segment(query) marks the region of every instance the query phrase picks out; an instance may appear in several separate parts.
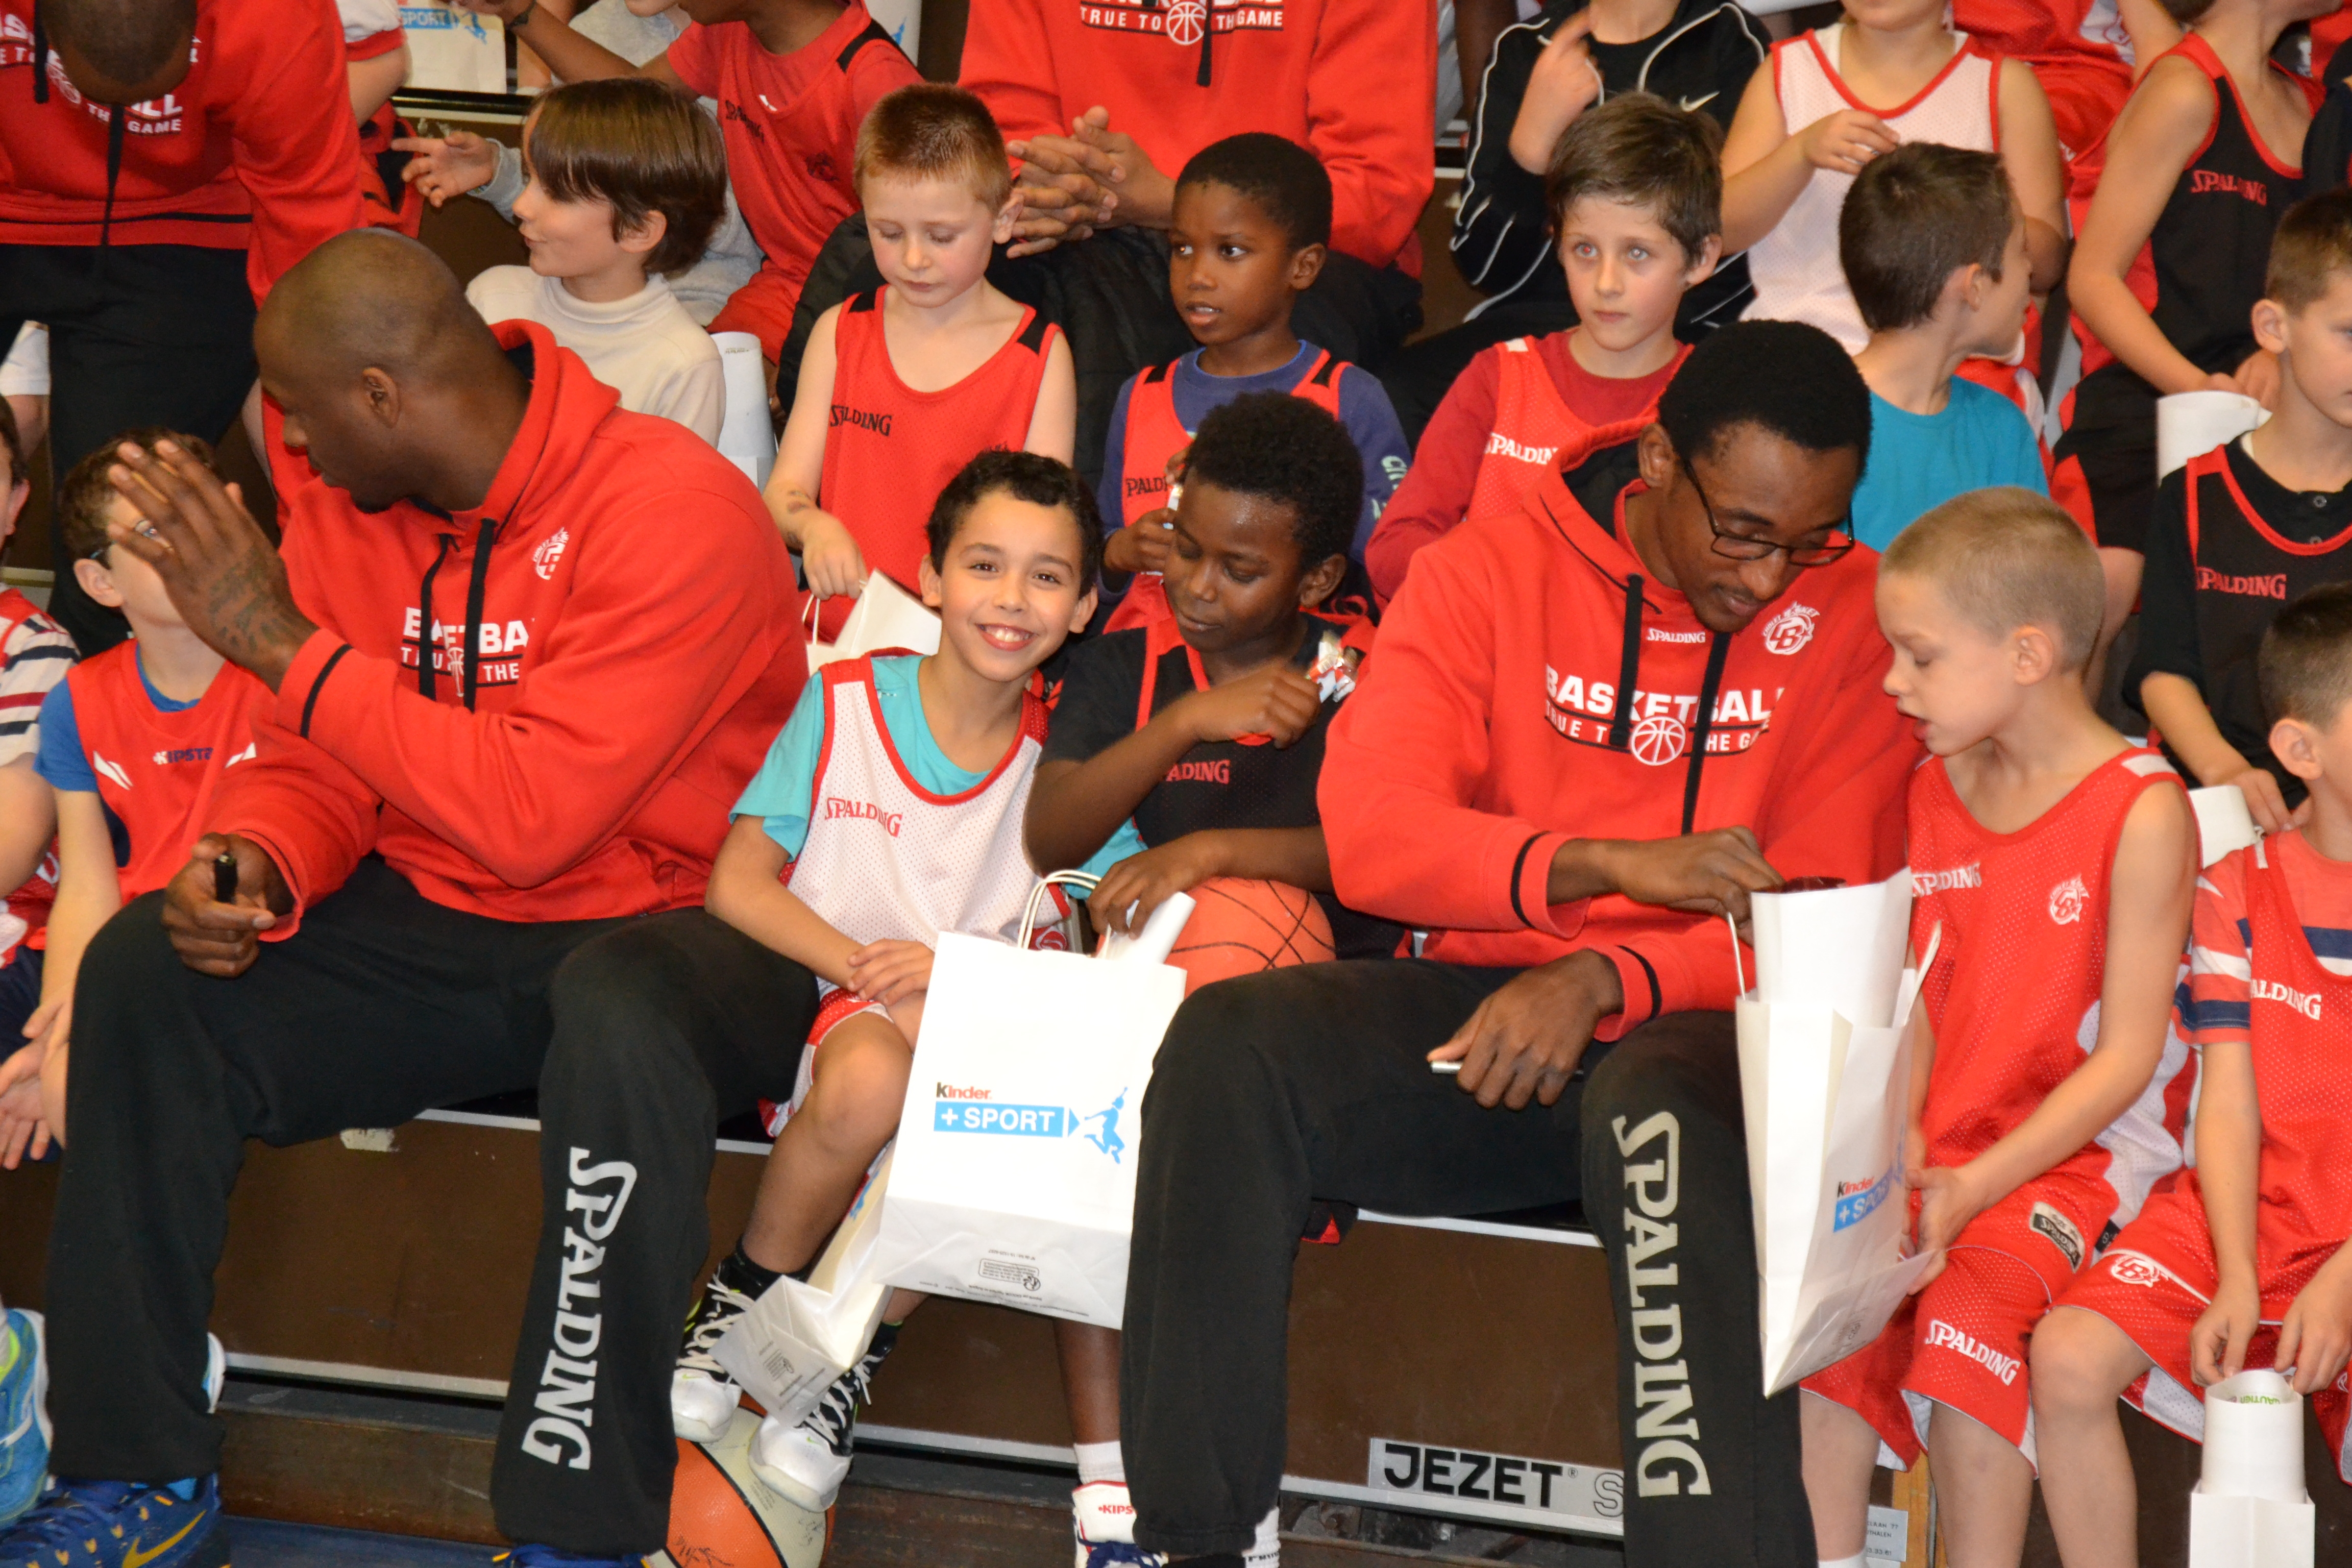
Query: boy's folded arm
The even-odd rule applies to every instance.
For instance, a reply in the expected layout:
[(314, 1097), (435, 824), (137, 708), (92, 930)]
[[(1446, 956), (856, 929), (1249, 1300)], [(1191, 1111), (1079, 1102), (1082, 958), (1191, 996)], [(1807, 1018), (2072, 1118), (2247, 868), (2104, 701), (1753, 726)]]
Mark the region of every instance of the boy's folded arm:
[(2259, 1169), (2263, 1134), (2251, 1045), (2245, 1041), (2215, 1040), (2201, 1047), (2196, 1127), (2198, 1180), (2221, 1281), (2254, 1287), (2258, 1277), (2256, 1214), (2259, 1197)]
[(33, 755), (29, 752), (0, 768), (0, 893), (21, 887), (35, 875), (55, 836), (55, 810), (51, 786), (36, 772)]
[(1462, 522), (1468, 510), (1496, 412), (1498, 367), (1492, 353), (1477, 355), (1449, 388), (1427, 424), (1412, 462), (1381, 515), (1364, 552), (1365, 565), (1375, 590), (1383, 601), (1395, 598), (1414, 552)]
[(1331, 248), (1385, 267), (1408, 245), (1433, 188), (1435, 33), (1424, 6), (1376, 5), (1326, 7), (1307, 72), (1307, 142), (1325, 166), (1332, 186)]
[[(84, 791), (56, 791), (59, 884), (47, 922), (41, 1001), (45, 1005), (71, 994), (80, 959), (90, 939), (121, 906), (121, 883), (115, 868), (111, 838), (102, 802), (97, 794)], [(19, 1041), (0, 1042), (0, 1050), (14, 1051)]]
[(1188, 837), (1211, 840), (1209, 858), (1216, 876), (1275, 881), (1318, 893), (1333, 890), (1326, 837), (1320, 826), (1303, 827), (1207, 829)]
[(2106, 954), (2096, 1042), (2085, 1059), (2021, 1123), (1973, 1162), (1988, 1205), (2086, 1147), (2146, 1090), (2161, 1057), (2182, 954), (2186, 951), (2197, 873), (2195, 821), (2184, 792), (2165, 783), (2144, 789), (2127, 813), (2115, 851), (2107, 908)]
[(1999, 142), (2001, 156), (2027, 227), (2027, 245), (2034, 290), (2046, 293), (2063, 277), (2067, 241), (2063, 155), (2049, 102), (2030, 65), (2020, 59), (2000, 61)]
[(1150, 721), (1084, 761), (1062, 758), (1041, 761), (1034, 777), (1024, 822), (1024, 846), (1034, 868), (1046, 871), (1079, 866), (1098, 851), (1196, 741), (1184, 723), (1181, 700), (1155, 714)]
[(303, 16), (298, 24), (280, 28), (254, 77), (235, 95), (230, 135), (236, 149), (236, 174), (252, 200), (251, 243), (247, 273), (257, 302), (265, 297), (277, 279), (323, 240), (362, 225), (357, 128), (351, 112), (346, 59), (340, 31), (331, 16)]
[(2139, 705), (2166, 743), (2189, 768), (2198, 783), (2211, 785), (2229, 782), (2252, 765), (2221, 734), (2197, 686), (2179, 674), (2159, 670), (2150, 671), (2141, 682)]
[(2152, 68), (2121, 111), (2108, 137), (2105, 165), (2077, 238), (2067, 276), (2069, 305), (2107, 350), (2162, 393), (2195, 390), (2207, 377), (2171, 344), (2125, 281), (2186, 167), (2206, 137), (2215, 102), (2212, 85), (2196, 65), (2175, 56)]
[(1511, 135), (1542, 43), (1530, 31), (1501, 38), (1485, 74), (1477, 108), (1477, 124), (1449, 245), (1465, 280), (1475, 289), (1492, 292), (1515, 284), (1550, 253), (1549, 237), (1543, 220), (1542, 177), (1521, 167), (1510, 151)]
[(780, 879), (793, 858), (767, 833), (761, 816), (737, 816), (714, 861), (704, 904), (711, 915), (836, 985), (848, 986), (848, 956), (861, 945), (824, 921)]
[(1723, 146), (1722, 251), (1727, 257), (1746, 250), (1770, 232), (1809, 183), (1813, 171), (1805, 155), (1798, 130), (1785, 124), (1778, 95), (1774, 59), (1769, 56), (1758, 68), (1740, 100)]

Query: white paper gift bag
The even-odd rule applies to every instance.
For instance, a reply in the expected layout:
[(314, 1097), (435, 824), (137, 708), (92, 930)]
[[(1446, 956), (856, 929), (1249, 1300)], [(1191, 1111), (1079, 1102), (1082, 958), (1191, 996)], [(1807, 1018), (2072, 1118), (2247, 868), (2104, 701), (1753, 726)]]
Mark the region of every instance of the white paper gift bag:
[(410, 58), (407, 84), (419, 89), (502, 95), (509, 90), (503, 24), (499, 20), (463, 10), (444, 0), (401, 0), (400, 17)]
[(2285, 1377), (2269, 1369), (2248, 1369), (2205, 1390), (2202, 1404), (2204, 1427), (2200, 1482), (2190, 1498), (2189, 1568), (2313, 1568), (2315, 1547), (2315, 1510), (2305, 1487), (2305, 1402)]
[(712, 1352), (722, 1367), (770, 1414), (790, 1425), (817, 1406), (827, 1388), (856, 1362), (871, 1342), (891, 1291), (874, 1267), (893, 1152), (887, 1149), (806, 1281), (781, 1277), (722, 1336)]
[(1155, 1053), (1185, 991), (1183, 972), (1159, 963), (1102, 960), (950, 933), (940, 939), (883, 1214), (875, 1272), (893, 1285), (1013, 1306), (1116, 1329), (1122, 1320), (1141, 1102)]
[(769, 408), (761, 346), (756, 333), (724, 331), (710, 334), (720, 352), (723, 378), (723, 415), (717, 449), (745, 474), (755, 486), (764, 487), (773, 468), (777, 443)]
[(813, 628), (819, 601), (812, 595), (806, 602), (807, 668), (813, 673), (829, 663), (895, 647), (928, 656), (937, 652), (940, 635), (940, 617), (881, 572), (870, 573), (835, 641), (821, 642)]
[(1901, 1166), (1912, 1071), (1907, 1025), (1919, 974), (1901, 966), (1911, 896), (1908, 869), (1882, 884), (1756, 898), (1754, 922), (1759, 974), (1758, 991), (1738, 1003), (1737, 1030), (1757, 1246), (1764, 1391), (1773, 1394), (1863, 1347), (1883, 1330), (1928, 1259), (1904, 1256), (1908, 1208)]
[(2160, 396), (2157, 401), (2158, 476), (2159, 480), (2194, 458), (2247, 433), (2267, 421), (2271, 415), (2252, 397), (2231, 391), (2200, 390)]

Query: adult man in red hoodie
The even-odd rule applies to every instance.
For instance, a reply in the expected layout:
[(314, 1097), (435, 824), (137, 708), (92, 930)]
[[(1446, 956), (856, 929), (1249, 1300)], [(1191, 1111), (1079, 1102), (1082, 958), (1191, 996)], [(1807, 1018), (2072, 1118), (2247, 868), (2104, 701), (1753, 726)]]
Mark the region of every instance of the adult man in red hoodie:
[(662, 1547), (676, 1452), (667, 1405), (670, 1370), (705, 1244), (704, 1200), (718, 1118), (788, 1090), (815, 995), (810, 976), (698, 908), (730, 801), (784, 720), (804, 676), (792, 565), (755, 490), (730, 464), (673, 422), (632, 414), (536, 323), (482, 324), (446, 266), (409, 239), (367, 229), (328, 242), (280, 281), (256, 329), (263, 389), (284, 413), (272, 449), (285, 536), (281, 558), (237, 500), (180, 452), (130, 455), (115, 480), (156, 531), (115, 539), (157, 569), (190, 627), (277, 692), (251, 758), (230, 760), (209, 832), (169, 889), (129, 905), (90, 943), (79, 988), (49, 1273), (52, 1463), (65, 1491), (0, 1536), (0, 1558), (95, 1568), (212, 1568), (226, 1559), (217, 1524), (219, 1428), (206, 1413), (205, 1322), (244, 1139), (286, 1143), (405, 1120), (422, 1109), (536, 1086), (543, 1125), (544, 1224), (491, 1485), (499, 1523), (528, 1566), (556, 1547), (619, 1565)]
[[(1732, 1016), (1735, 951), (1723, 918), (1787, 877), (1883, 878), (1902, 863), (1903, 792), (1918, 750), (1881, 685), (1889, 658), (1872, 610), (1875, 557), (1843, 532), (1870, 433), (1868, 395), (1845, 353), (1813, 327), (1757, 321), (1705, 339), (1661, 400), (1657, 424), (1600, 429), (1515, 512), (1472, 520), (1414, 563), (1353, 697), (1331, 729), (1318, 794), (1336, 889), (1348, 904), (1430, 932), (1421, 960), (1308, 965), (1203, 987), (1175, 1017), (1145, 1100), (1123, 1353), (1124, 1449), (1142, 1544), (1234, 1568), (1280, 1484), (1288, 1265), (1312, 1198), (1421, 1215), (1494, 1213), (1577, 1199), (1608, 1250), (1616, 1304), (1629, 1568), (1813, 1568), (1793, 1394), (1761, 1400), (1754, 1254)], [(1593, 1333), (1528, 1301), (1530, 1332)]]
[[(1017, 163), (1016, 188), (1025, 197), (1011, 247), (991, 267), (991, 281), (1061, 324), (1076, 358), (1080, 402), (1075, 466), (1097, 486), (1112, 405), (1126, 378), (1195, 346), (1171, 300), (1167, 238), (1176, 174), (1202, 147), (1240, 132), (1270, 132), (1309, 148), (1324, 164), (1334, 188), (1330, 254), (1316, 283), (1297, 300), (1293, 329), (1339, 360), (1377, 370), (1421, 321), (1417, 223), (1433, 188), (1436, 19), (1433, 0), (971, 0), (959, 80), (988, 104)], [(789, 401), (808, 332), (823, 310), (879, 282), (861, 219), (852, 217), (826, 243), (801, 295), (776, 384)]]
[[(156, 424), (216, 439), (236, 416), (255, 376), (250, 336), (256, 307), (274, 281), (321, 239), (361, 225), (359, 145), (350, 107), (341, 24), (329, 0), (0, 0), (0, 343), (12, 342), (26, 319), (48, 324), (54, 387), (49, 444), (58, 473), (121, 429)], [(88, 656), (123, 639), (126, 624), (83, 595), (70, 572), (60, 568), (49, 608)]]

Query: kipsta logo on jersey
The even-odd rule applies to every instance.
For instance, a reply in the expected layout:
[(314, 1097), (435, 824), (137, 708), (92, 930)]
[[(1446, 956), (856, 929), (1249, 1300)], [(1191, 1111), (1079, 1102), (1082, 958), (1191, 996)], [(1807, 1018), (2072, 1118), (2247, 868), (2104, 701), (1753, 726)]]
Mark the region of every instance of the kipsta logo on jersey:
[(127, 772), (121, 764), (105, 758), (93, 751), (90, 754), (91, 764), (95, 770), (121, 787), (127, 790), (132, 788), (132, 783)]
[(2088, 900), (2089, 890), (2081, 877), (2076, 876), (2053, 888), (2049, 897), (2048, 912), (2053, 922), (2062, 925), (2075, 923), (2081, 919)]
[(533, 552), (532, 563), (537, 575), (543, 581), (551, 579), (569, 543), (568, 528), (561, 528), (541, 543)]
[(202, 763), (209, 760), (214, 749), (207, 746), (181, 749), (160, 749), (152, 754), (152, 763), (159, 767), (188, 763)]
[(1790, 605), (1767, 623), (1761, 634), (1762, 644), (1766, 650), (1776, 655), (1793, 655), (1804, 648), (1812, 638), (1820, 611), (1810, 605), (1796, 604)]
[(1688, 731), (1686, 726), (1671, 715), (1660, 714), (1642, 719), (1632, 727), (1628, 749), (1637, 760), (1651, 765), (1664, 765), (1681, 757), (1687, 744)]

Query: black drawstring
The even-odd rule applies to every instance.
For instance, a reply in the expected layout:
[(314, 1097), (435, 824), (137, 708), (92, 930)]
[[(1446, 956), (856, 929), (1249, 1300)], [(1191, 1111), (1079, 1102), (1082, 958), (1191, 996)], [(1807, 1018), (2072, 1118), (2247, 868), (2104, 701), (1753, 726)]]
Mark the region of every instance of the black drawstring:
[(127, 125), (122, 107), (110, 104), (107, 108), (108, 135), (106, 163), (106, 186), (98, 262), (100, 272), (103, 275), (110, 237), (110, 222), (124, 152)]
[(1635, 684), (1637, 680), (1642, 643), (1643, 577), (1635, 573), (1625, 579), (1625, 606), (1618, 687), (1607, 740), (1609, 748), (1623, 751), (1630, 746)]
[(1704, 678), (1692, 736), (1690, 758), (1686, 772), (1681, 832), (1686, 836), (1693, 832), (1707, 741), (1713, 727), (1716, 706), (1731, 642), (1730, 636), (1720, 632), (1714, 634)]
[(47, 104), (49, 100), (48, 64), (50, 53), (39, 5), (37, 0), (32, 12), (31, 31), (33, 56), (33, 91), (35, 104)]
[(1207, 88), (1213, 83), (1212, 53), (1214, 32), (1214, 0), (1203, 0), (1202, 35), (1196, 80), (1198, 86)]
[(434, 586), (436, 574), (454, 544), (454, 537), (446, 534), (441, 537), (440, 548), (434, 561), (426, 569), (420, 586), (418, 651), (419, 658), (418, 688), (420, 694), (428, 700), (435, 699), (436, 681), (434, 665), (442, 645), (436, 630), (434, 616)]
[(465, 632), (464, 664), (461, 690), (463, 705), (470, 711), (474, 709), (478, 679), (481, 620), (491, 548), (498, 525), (496, 520), (484, 518), (479, 526), (468, 586)]

